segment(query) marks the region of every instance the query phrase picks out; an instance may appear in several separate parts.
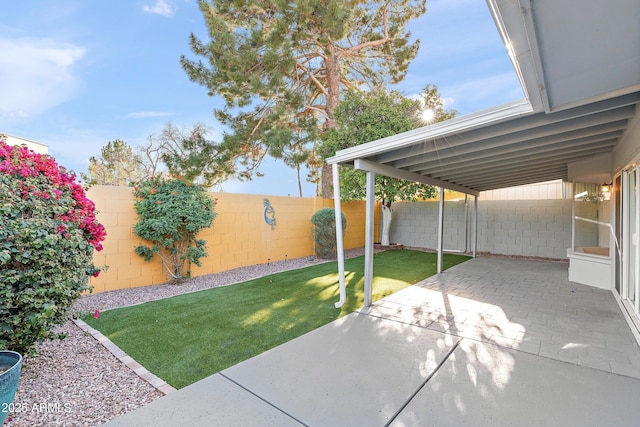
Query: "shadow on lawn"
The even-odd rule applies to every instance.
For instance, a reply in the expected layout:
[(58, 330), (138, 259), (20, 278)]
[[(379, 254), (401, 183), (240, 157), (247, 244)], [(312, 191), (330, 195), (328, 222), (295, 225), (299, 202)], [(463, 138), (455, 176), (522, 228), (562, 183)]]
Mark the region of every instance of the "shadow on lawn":
[[(230, 286), (215, 288), (125, 308), (104, 312), (98, 320), (89, 319), (89, 323), (149, 370), (176, 388), (180, 388), (293, 339), (359, 309), (363, 305), (364, 263), (363, 256), (345, 261), (347, 301), (341, 309), (336, 309), (333, 304), (339, 299), (337, 263), (332, 262), (274, 274)], [(373, 296), (376, 300), (413, 284), (435, 273), (435, 254), (405, 250), (375, 254)], [(449, 264), (461, 263), (469, 257), (453, 256)]]

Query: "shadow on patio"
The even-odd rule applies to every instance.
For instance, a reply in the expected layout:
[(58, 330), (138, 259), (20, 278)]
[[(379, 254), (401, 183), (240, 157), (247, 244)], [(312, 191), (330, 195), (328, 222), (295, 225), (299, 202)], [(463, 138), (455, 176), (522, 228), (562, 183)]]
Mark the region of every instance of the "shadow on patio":
[(158, 400), (107, 424), (111, 426), (148, 425), (310, 425), (314, 426), (393, 425), (636, 425), (639, 419), (634, 400), (640, 393), (640, 351), (610, 292), (567, 282), (567, 264), (487, 258), (478, 258), (459, 265), (345, 317)]

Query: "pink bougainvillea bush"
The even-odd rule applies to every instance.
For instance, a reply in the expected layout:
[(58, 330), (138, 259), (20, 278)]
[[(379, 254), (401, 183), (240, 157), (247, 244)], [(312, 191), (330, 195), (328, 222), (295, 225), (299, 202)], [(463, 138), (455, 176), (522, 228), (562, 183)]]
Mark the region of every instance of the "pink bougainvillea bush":
[(53, 326), (60, 324), (66, 319), (72, 304), (83, 292), (91, 289), (88, 282), (89, 276), (97, 276), (101, 270), (93, 265), (93, 253), (102, 249), (101, 243), (106, 237), (105, 229), (96, 219), (95, 204), (86, 197), (84, 188), (76, 181), (76, 176), (57, 164), (53, 157), (35, 153), (25, 147), (10, 146), (0, 140), (0, 210), (2, 214), (0, 225), (0, 350), (8, 349), (24, 353), (32, 353), (35, 343), (44, 339), (58, 337), (52, 331)]

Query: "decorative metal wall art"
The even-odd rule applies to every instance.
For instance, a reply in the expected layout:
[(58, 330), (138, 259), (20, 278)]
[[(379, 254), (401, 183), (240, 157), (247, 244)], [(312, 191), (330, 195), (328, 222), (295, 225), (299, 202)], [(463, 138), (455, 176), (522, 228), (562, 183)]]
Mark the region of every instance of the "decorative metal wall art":
[(264, 211), (264, 218), (266, 223), (270, 225), (272, 230), (275, 229), (276, 223), (276, 216), (275, 211), (271, 205), (269, 200), (268, 198), (264, 198), (263, 200), (263, 204), (265, 208)]

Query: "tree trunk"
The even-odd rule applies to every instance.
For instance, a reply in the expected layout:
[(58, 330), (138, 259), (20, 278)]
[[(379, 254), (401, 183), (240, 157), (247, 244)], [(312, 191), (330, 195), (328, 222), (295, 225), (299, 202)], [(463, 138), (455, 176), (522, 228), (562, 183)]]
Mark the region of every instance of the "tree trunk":
[[(335, 119), (335, 110), (339, 102), (340, 78), (339, 59), (335, 54), (335, 49), (332, 45), (328, 47), (329, 53), (326, 58), (325, 62), (327, 83), (326, 109), (327, 119), (325, 123), (325, 131), (335, 128), (337, 125)], [(328, 164), (324, 163), (322, 167), (322, 197), (327, 198), (333, 198), (333, 179), (332, 168)]]
[(333, 172), (331, 166), (325, 162), (322, 166), (321, 175), (321, 197), (326, 198), (332, 199), (334, 197), (333, 186)]
[(299, 197), (303, 198), (302, 183), (301, 185), (300, 168), (300, 164), (298, 164), (296, 165), (297, 173), (298, 187), (299, 193)]
[(392, 219), (392, 212), (391, 208), (386, 206), (383, 203), (381, 207), (382, 211), (382, 222), (381, 241), (381, 245), (388, 246), (390, 245), (390, 236), (389, 238), (390, 230), (390, 226)]

